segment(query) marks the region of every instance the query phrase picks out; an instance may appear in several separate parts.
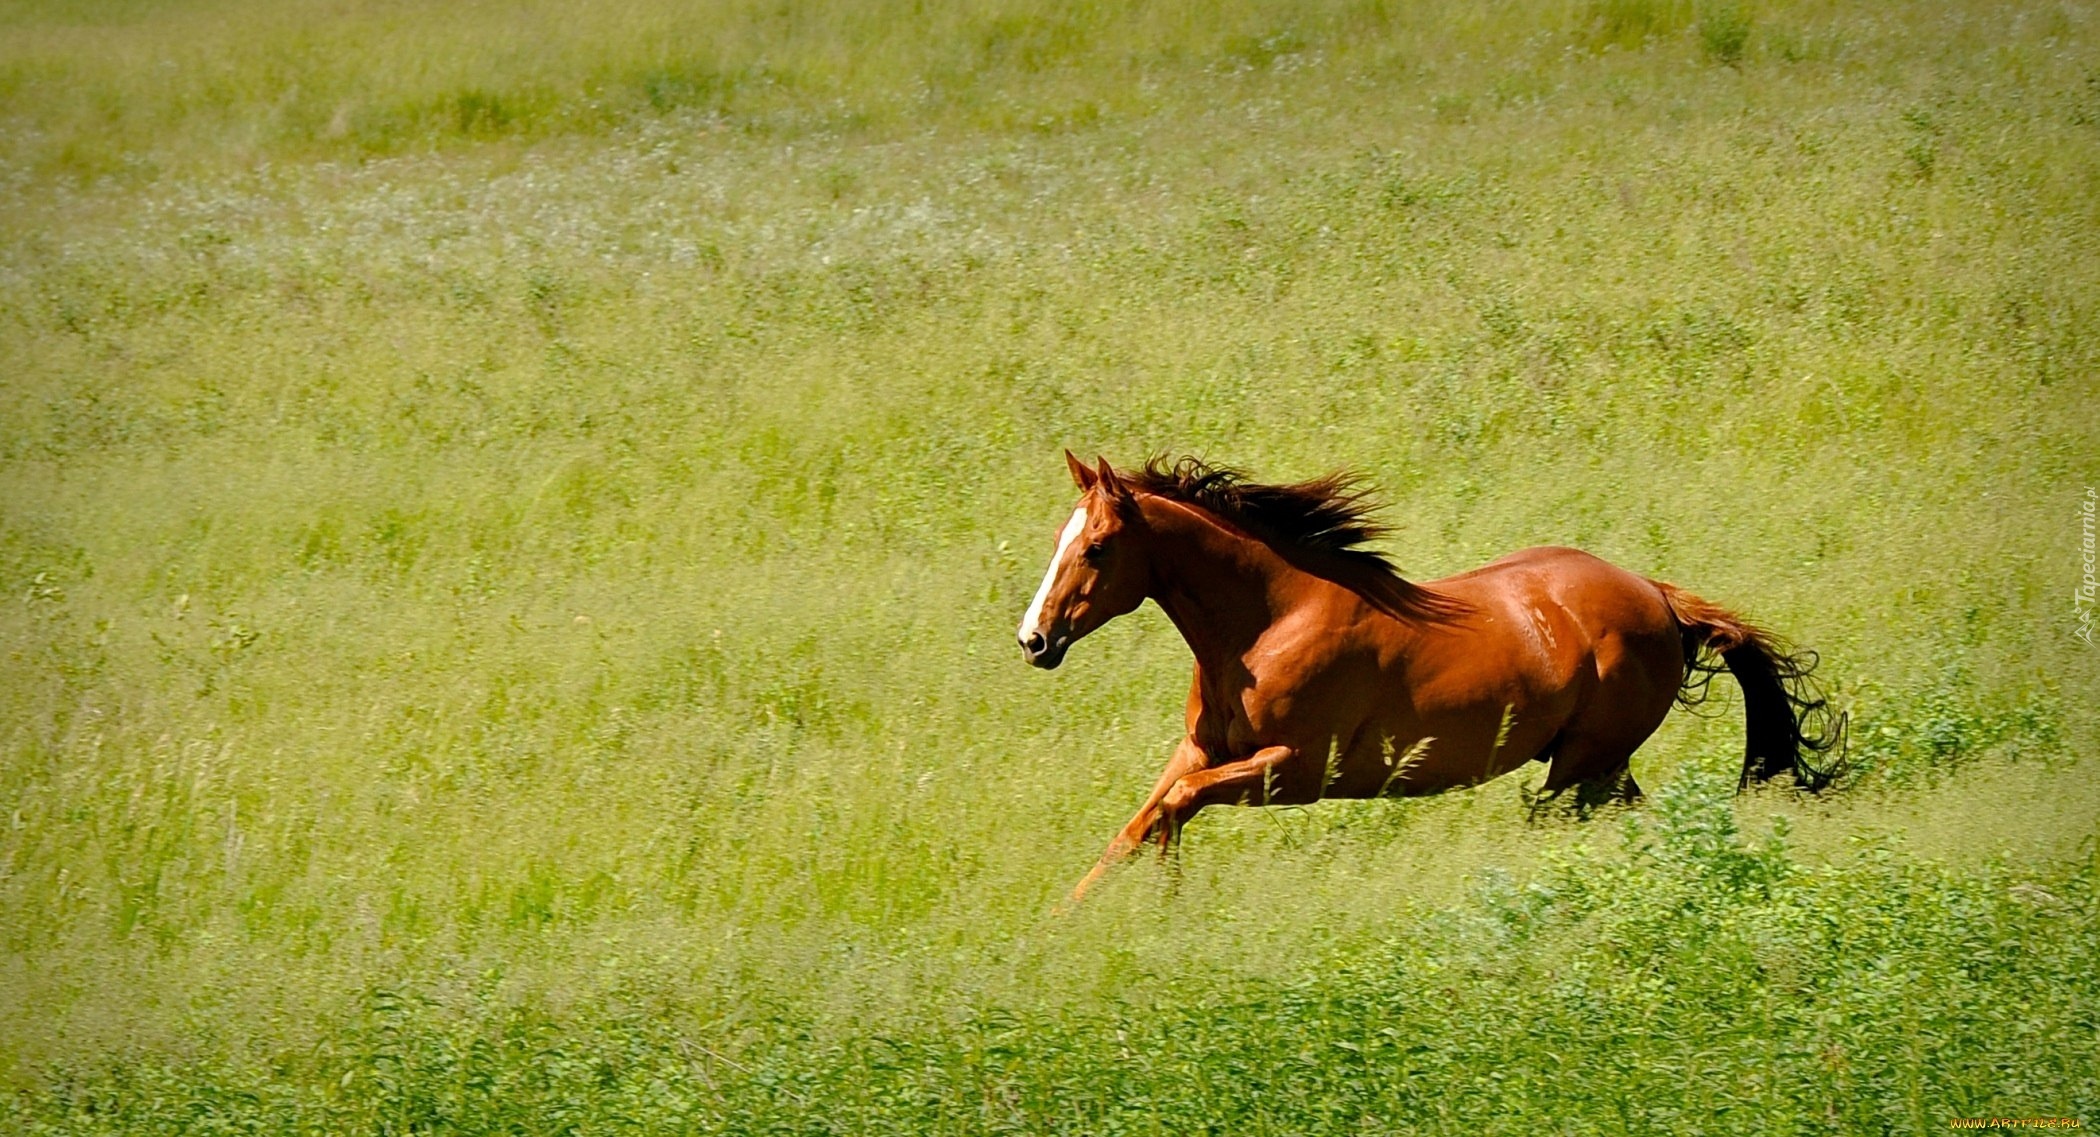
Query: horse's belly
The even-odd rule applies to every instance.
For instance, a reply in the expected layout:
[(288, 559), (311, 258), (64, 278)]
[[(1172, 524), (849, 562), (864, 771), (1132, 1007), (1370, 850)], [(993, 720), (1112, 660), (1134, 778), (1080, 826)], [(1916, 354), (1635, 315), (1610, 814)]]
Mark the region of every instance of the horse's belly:
[(1333, 761), (1327, 796), (1341, 798), (1426, 795), (1476, 785), (1518, 767), (1538, 756), (1559, 730), (1559, 722), (1511, 711), (1491, 710), (1478, 715), (1434, 721), (1371, 725), (1359, 735), (1356, 745)]

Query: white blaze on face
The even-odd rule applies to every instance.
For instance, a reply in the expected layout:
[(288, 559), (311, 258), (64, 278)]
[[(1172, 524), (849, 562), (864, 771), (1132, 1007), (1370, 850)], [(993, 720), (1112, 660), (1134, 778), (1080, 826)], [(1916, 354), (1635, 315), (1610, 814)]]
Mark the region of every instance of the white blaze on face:
[(1083, 505), (1075, 510), (1061, 532), (1056, 549), (1042, 582), (1018, 628), (1017, 638), (1024, 642), (1035, 632), (1042, 613), (1042, 609), (1070, 547), (1083, 531), (1088, 518), (1087, 509)]

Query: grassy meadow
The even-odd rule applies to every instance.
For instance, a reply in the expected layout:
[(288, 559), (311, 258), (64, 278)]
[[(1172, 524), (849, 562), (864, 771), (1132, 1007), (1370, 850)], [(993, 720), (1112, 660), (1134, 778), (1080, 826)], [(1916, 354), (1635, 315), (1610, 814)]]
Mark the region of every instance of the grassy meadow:
[[(1941, 1130), (1956, 1116), (2100, 1118), (2100, 654), (2079, 638), (2080, 511), (2100, 473), (2100, 9), (2089, 3), (1588, 0), (1503, 6), (1360, 1), (462, 4), (104, 0), (0, 5), (0, 1127), (24, 1133), (1842, 1133)], [(1633, 760), (1649, 801), (1593, 818), (1526, 819), (1521, 775), (1441, 799), (1205, 813), (1175, 870), (1134, 861), (1073, 912), (1055, 905), (1141, 799), (1178, 735), (1188, 654), (1156, 608), (1109, 625), (1052, 675), (1025, 667), (1011, 637), (1071, 500), (1061, 448), (1119, 461), (1191, 451), (1280, 481), (1349, 465), (1380, 485), (1399, 563), (1428, 579), (1530, 544), (1571, 543), (1729, 605), (1822, 655), (1825, 685), (1851, 713), (1851, 773), (1836, 794), (1733, 793), (1741, 704), (1725, 679), (1707, 715), (1677, 712)]]

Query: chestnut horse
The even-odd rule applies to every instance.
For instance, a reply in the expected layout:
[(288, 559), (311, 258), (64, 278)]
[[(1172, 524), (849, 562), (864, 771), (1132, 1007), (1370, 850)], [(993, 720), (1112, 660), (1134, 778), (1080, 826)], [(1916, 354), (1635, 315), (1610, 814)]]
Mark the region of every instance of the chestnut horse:
[(1744, 690), (1747, 739), (1741, 786), (1791, 771), (1801, 787), (1820, 790), (1835, 774), (1808, 757), (1837, 743), (1843, 725), (1807, 683), (1813, 653), (1789, 653), (1776, 639), (1725, 609), (1577, 550), (1549, 547), (1520, 550), (1473, 571), (1423, 584), (1409, 582), (1364, 543), (1384, 533), (1353, 476), (1339, 474), (1291, 485), (1262, 485), (1191, 458), (1119, 473), (1103, 459), (1091, 470), (1067, 451), (1068, 466), (1082, 496), (1058, 536), (1050, 566), (1016, 633), (1029, 664), (1055, 669), (1074, 642), (1150, 598), (1162, 608), (1196, 656), (1183, 738), (1145, 802), (1073, 892), (1076, 900), (1114, 863), (1151, 838), (1168, 851), (1191, 816), (1212, 804), (1305, 804), (1319, 799), (1425, 795), (1477, 784), (1535, 761), (1548, 764), (1544, 792), (1578, 791), (1578, 801), (1634, 800), (1639, 794), (1627, 763), (1676, 701), (1695, 704), (1724, 665)]

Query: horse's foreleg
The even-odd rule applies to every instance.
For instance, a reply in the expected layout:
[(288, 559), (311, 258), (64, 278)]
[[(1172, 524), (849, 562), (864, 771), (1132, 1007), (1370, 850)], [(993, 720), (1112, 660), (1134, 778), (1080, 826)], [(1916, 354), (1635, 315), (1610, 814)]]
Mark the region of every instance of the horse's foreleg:
[(1143, 805), (1111, 842), (1096, 864), (1072, 890), (1071, 899), (1076, 902), (1112, 865), (1125, 858), (1138, 847), (1155, 824), (1160, 804), (1175, 784), (1186, 776), (1204, 768), (1208, 759), (1190, 738), (1181, 742)]
[(1298, 751), (1286, 746), (1271, 746), (1258, 751), (1251, 757), (1188, 774), (1175, 783), (1159, 803), (1162, 848), (1171, 846), (1177, 839), (1181, 828), (1200, 809), (1211, 804), (1250, 802), (1254, 804), (1292, 803), (1319, 798), (1317, 789), (1308, 800), (1295, 777), (1287, 787), (1277, 783), (1286, 765), (1298, 756)]

